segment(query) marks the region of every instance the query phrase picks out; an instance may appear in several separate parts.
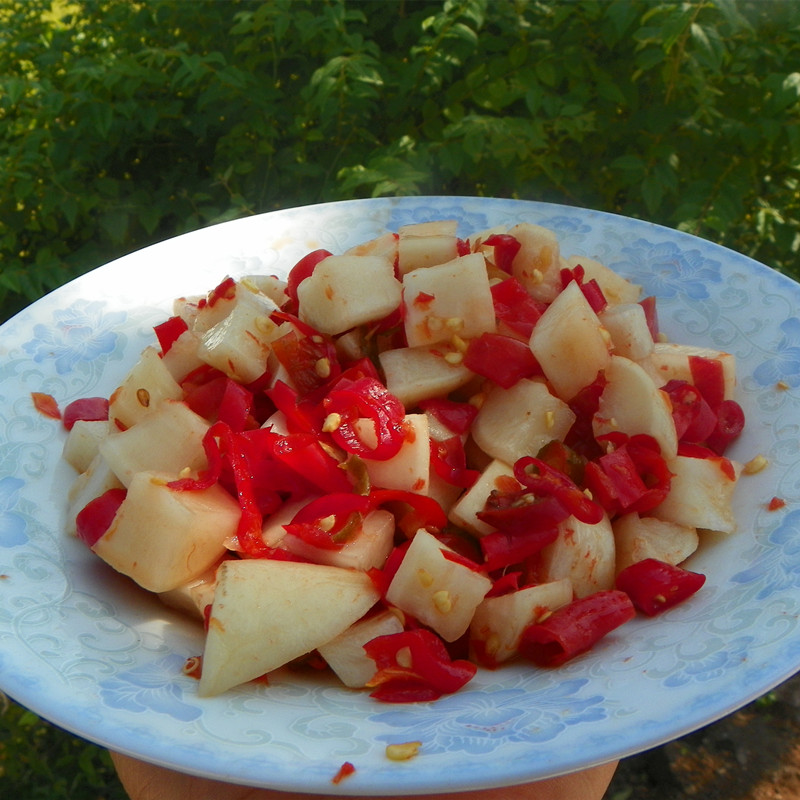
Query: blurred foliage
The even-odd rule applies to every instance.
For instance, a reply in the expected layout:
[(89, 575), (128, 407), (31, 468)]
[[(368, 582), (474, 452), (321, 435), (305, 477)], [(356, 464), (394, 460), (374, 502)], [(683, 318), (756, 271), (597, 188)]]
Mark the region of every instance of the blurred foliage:
[(717, 241), (793, 275), (800, 241), (800, 3), (777, 0), (698, 0), (686, 3), (645, 0), (189, 0), (0, 0), (0, 302), (18, 305), (113, 257), (190, 229), (275, 208), (356, 197), (409, 194), (493, 195), (561, 202), (648, 219)]
[(0, 796), (20, 800), (123, 800), (127, 797), (120, 785), (107, 752), (95, 746), (70, 736), (43, 721), (34, 714), (13, 703), (0, 693)]

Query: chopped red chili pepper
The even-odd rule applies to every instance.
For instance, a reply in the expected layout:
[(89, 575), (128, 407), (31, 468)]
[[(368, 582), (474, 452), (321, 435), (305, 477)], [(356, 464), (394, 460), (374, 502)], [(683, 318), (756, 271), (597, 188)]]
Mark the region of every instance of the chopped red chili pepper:
[(504, 272), (511, 274), (513, 262), (521, 247), (521, 243), (517, 238), (510, 234), (498, 234), (491, 235), (482, 243), (486, 245), (494, 248), (494, 262), (496, 267)]
[(540, 498), (553, 497), (572, 515), (585, 524), (597, 524), (603, 517), (604, 511), (602, 507), (593, 501), (566, 475), (553, 468), (543, 461), (533, 457), (523, 457), (514, 464), (514, 475), (517, 480)]
[(103, 397), (86, 397), (73, 401), (66, 406), (63, 412), (62, 419), (64, 427), (70, 431), (77, 421), (106, 421), (109, 417), (109, 402), (107, 398)]
[(707, 437), (704, 444), (718, 455), (723, 455), (731, 443), (741, 434), (745, 424), (745, 418), (743, 408), (734, 400), (724, 400), (716, 408), (716, 424), (714, 429)]
[(478, 408), (470, 403), (454, 401), (446, 398), (432, 398), (421, 401), (418, 405), (420, 409), (430, 414), (455, 434), (463, 435), (469, 431), (474, 420), (478, 413)]
[(486, 332), (470, 341), (463, 359), (464, 366), (476, 373), (491, 380), (506, 389), (510, 388), (520, 380), (542, 374), (541, 367), (527, 343), (515, 338), (495, 333)]
[(422, 627), (397, 633), (380, 636), (364, 645), (364, 650), (376, 663), (377, 671), (367, 686), (373, 689), (371, 696), (384, 702), (434, 701), (444, 694), (456, 692), (470, 681), (477, 670), (476, 665), (466, 660), (452, 660), (443, 642), (432, 632)]
[(188, 326), (186, 322), (182, 317), (176, 316), (172, 316), (165, 321), (155, 326), (154, 331), (160, 346), (162, 355), (166, 354), (181, 335), (188, 330)]
[(31, 392), (31, 397), (34, 406), (38, 412), (52, 419), (61, 419), (61, 412), (55, 399), (52, 395), (39, 392)]
[(606, 635), (635, 616), (635, 608), (629, 596), (619, 589), (598, 592), (574, 600), (567, 605), (557, 609), (543, 621), (528, 626), (523, 632), (519, 647), (520, 654), (540, 667), (558, 667), (578, 655), (587, 651)]
[(329, 251), (324, 249), (318, 249), (309, 253), (300, 259), (289, 272), (287, 278), (286, 293), (289, 299), (290, 304), (296, 305), (298, 299), (297, 294), (297, 288), (302, 281), (311, 276), (314, 270), (319, 263), (333, 254)]
[[(405, 430), (403, 426), (405, 411), (402, 403), (393, 396), (380, 381), (370, 378), (360, 378), (345, 388), (336, 388), (329, 393), (322, 404), (326, 413), (338, 415), (336, 427), (331, 431), (331, 437), (344, 451), (375, 460), (388, 460), (398, 453), (405, 440)], [(376, 442), (374, 447), (363, 442), (355, 427), (355, 422), (360, 419), (367, 419), (373, 423)]]
[(679, 603), (696, 593), (705, 584), (705, 576), (653, 558), (648, 558), (630, 565), (617, 574), (616, 584), (617, 588), (629, 595), (636, 608), (648, 616), (654, 616)]
[(498, 322), (503, 324), (506, 328), (527, 341), (540, 317), (544, 312), (546, 305), (534, 299), (517, 278), (510, 278), (492, 286), (491, 291), (495, 314)]
[(87, 545), (92, 548), (101, 537), (107, 532), (127, 494), (126, 489), (116, 488), (107, 491), (91, 501), (77, 514), (76, 521), (77, 537)]

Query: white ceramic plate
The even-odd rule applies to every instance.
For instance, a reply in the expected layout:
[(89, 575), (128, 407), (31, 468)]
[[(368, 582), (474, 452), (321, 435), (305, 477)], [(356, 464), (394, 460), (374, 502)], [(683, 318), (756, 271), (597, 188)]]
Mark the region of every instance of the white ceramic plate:
[[(508, 785), (558, 774), (648, 749), (718, 719), (773, 688), (800, 668), (800, 488), (800, 286), (764, 266), (711, 243), (645, 222), (561, 206), (505, 200), (437, 197), (354, 201), (281, 211), (203, 229), (128, 255), (65, 286), (23, 311), (0, 329), (0, 687), (19, 702), (69, 731), (105, 746), (190, 773), (280, 789), (350, 795), (415, 794)], [(195, 680), (180, 674), (185, 657), (201, 652), (201, 632), (98, 562), (80, 543), (63, 535), (65, 494), (74, 475), (59, 459), (64, 436), (60, 425), (33, 410), (30, 392), (52, 393), (62, 405), (81, 396), (110, 394), (153, 336), (152, 325), (164, 319), (175, 296), (207, 291), (227, 274), (282, 273), (311, 248), (324, 247), (335, 253), (401, 224), (455, 217), (461, 236), (495, 225), (531, 221), (557, 230), (564, 254), (590, 255), (631, 278), (658, 297), (661, 326), (674, 340), (719, 348), (736, 354), (747, 429), (730, 454), (743, 462), (760, 453), (770, 459), (767, 470), (742, 479), (735, 506), (741, 530), (735, 536), (706, 543), (692, 567), (708, 573), (707, 586), (691, 601), (654, 620), (637, 619), (608, 637), (593, 652), (556, 671), (538, 671), (523, 665), (482, 672), (463, 691), (430, 704), (383, 705), (318, 677), (286, 675), (268, 687), (249, 685), (213, 699), (198, 699)], [(386, 744), (421, 740), (419, 757), (404, 764), (387, 760)], [(351, 761), (357, 772), (338, 786), (330, 781), (343, 761)], [(769, 512), (765, 506), (774, 495), (787, 500), (786, 509)]]

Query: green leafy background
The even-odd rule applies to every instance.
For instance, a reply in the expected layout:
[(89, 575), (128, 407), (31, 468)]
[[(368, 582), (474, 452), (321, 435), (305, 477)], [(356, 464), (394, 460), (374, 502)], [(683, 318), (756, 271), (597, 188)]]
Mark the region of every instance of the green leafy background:
[[(132, 250), (197, 227), (284, 207), (358, 197), (427, 194), (500, 196), (565, 203), (647, 219), (727, 245), (796, 278), (800, 274), (800, 4), (794, 0), (695, 0), (691, 3), (630, 0), (4, 0), (0, 2), (0, 319), (81, 273)], [(5, 797), (114, 797), (107, 756), (52, 729), (11, 703), (0, 716), (0, 790)]]

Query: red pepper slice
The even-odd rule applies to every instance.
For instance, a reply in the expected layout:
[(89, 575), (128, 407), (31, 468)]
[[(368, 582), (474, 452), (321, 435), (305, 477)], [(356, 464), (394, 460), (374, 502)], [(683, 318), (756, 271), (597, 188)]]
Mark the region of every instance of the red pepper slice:
[(430, 398), (419, 402), (418, 406), (423, 411), (430, 414), (446, 427), (454, 433), (460, 435), (467, 433), (470, 429), (473, 422), (478, 413), (478, 408), (471, 403), (459, 402), (444, 398)]
[(287, 532), (295, 535), (310, 544), (327, 549), (339, 549), (347, 542), (347, 536), (342, 533), (365, 516), (370, 510), (370, 498), (352, 493), (333, 493), (311, 501), (298, 511), (289, 523), (283, 526)]
[(420, 527), (430, 531), (444, 530), (448, 522), (447, 517), (441, 506), (434, 498), (409, 491), (386, 489), (375, 489), (369, 495), (372, 510), (388, 504), (395, 506), (399, 504), (403, 511), (395, 510), (396, 525), (408, 536), (412, 536)]
[(297, 433), (276, 437), (272, 451), (275, 458), (290, 469), (297, 475), (325, 492), (346, 492), (352, 489), (346, 473), (335, 458), (323, 448), (318, 438), (312, 434)]
[(484, 568), (488, 573), (511, 566), (523, 563), (526, 559), (538, 553), (546, 546), (554, 542), (558, 537), (559, 530), (556, 525), (549, 528), (539, 528), (525, 532), (500, 530), (482, 536), (479, 541), (484, 557)]
[(618, 589), (627, 593), (637, 609), (649, 616), (654, 616), (683, 601), (697, 592), (705, 583), (705, 576), (653, 558), (648, 558), (630, 565), (619, 573), (616, 580), (616, 585)]
[(619, 589), (598, 592), (574, 600), (567, 605), (555, 610), (551, 615), (542, 621), (525, 627), (520, 641), (519, 650), (521, 655), (540, 667), (558, 667), (578, 655), (587, 651), (609, 633), (635, 616), (635, 607), (627, 594)]
[(527, 343), (515, 338), (495, 333), (486, 332), (470, 341), (463, 359), (464, 366), (476, 373), (491, 380), (506, 389), (510, 388), (520, 380), (542, 374), (541, 367)]
[(431, 463), (435, 472), (442, 480), (451, 485), (463, 488), (468, 488), (472, 486), (480, 475), (478, 471), (466, 468), (466, 457), (462, 440), (459, 436), (454, 436), (445, 440), (437, 441), (431, 439), (430, 443), (431, 455)]
[(333, 343), (326, 337), (318, 334), (299, 336), (295, 331), (291, 331), (271, 343), (272, 352), (287, 371), (294, 385), (301, 396), (307, 395), (327, 383), (331, 377), (339, 374), (341, 370)]
[(52, 395), (40, 392), (31, 392), (31, 397), (34, 406), (38, 412), (49, 418), (57, 420), (61, 419), (62, 415), (56, 400)]
[[(380, 381), (369, 378), (361, 378), (345, 388), (337, 388), (330, 392), (322, 404), (326, 413), (339, 415), (339, 424), (331, 433), (332, 440), (347, 452), (374, 460), (388, 460), (398, 453), (405, 440), (405, 431), (403, 425), (405, 413), (402, 403), (393, 396)], [(354, 426), (357, 419), (367, 419), (373, 422), (377, 444), (373, 448), (362, 441)]]
[(567, 268), (562, 269), (560, 274), (563, 289), (574, 280), (579, 286), (587, 301), (592, 309), (596, 313), (600, 313), (608, 304), (604, 294), (601, 288), (595, 279), (585, 280), (585, 270), (580, 264), (571, 269)]
[(297, 294), (297, 288), (302, 281), (311, 276), (314, 270), (319, 263), (333, 254), (329, 251), (324, 249), (317, 249), (305, 255), (292, 267), (287, 277), (286, 293), (292, 303), (296, 304), (298, 299)]
[(534, 299), (517, 278), (510, 278), (492, 286), (491, 291), (496, 319), (508, 329), (522, 338), (527, 342), (535, 326), (545, 309), (546, 305)]
[(553, 497), (572, 515), (585, 524), (596, 524), (602, 520), (605, 511), (600, 505), (594, 502), (565, 474), (560, 472), (541, 460), (533, 457), (523, 457), (514, 464), (514, 475), (517, 480), (540, 498)]
[(109, 419), (109, 402), (107, 398), (101, 397), (87, 397), (73, 401), (66, 406), (63, 412), (62, 420), (64, 426), (67, 430), (71, 430), (75, 422), (79, 421), (104, 421)]
[(324, 422), (324, 413), (318, 404), (312, 401), (300, 398), (298, 392), (282, 381), (277, 381), (273, 387), (266, 390), (265, 394), (285, 417), (288, 429), (292, 432), (313, 434), (319, 436)]
[(106, 533), (126, 496), (127, 490), (120, 488), (114, 488), (107, 491), (91, 501), (77, 514), (76, 521), (77, 537), (89, 547), (93, 547), (100, 538)]
[(513, 261), (521, 247), (521, 243), (517, 238), (510, 234), (498, 234), (491, 234), (483, 243), (494, 248), (494, 262), (497, 267), (504, 272), (511, 274)]
[(718, 455), (723, 455), (727, 448), (741, 433), (745, 424), (745, 417), (743, 409), (735, 400), (724, 400), (716, 407), (716, 422), (714, 430), (709, 434), (705, 441), (706, 446)]
[(678, 380), (670, 380), (662, 389), (669, 397), (672, 407), (672, 414), (679, 441), (694, 443), (703, 442), (713, 431), (716, 425), (717, 417), (701, 392), (694, 386), (686, 381)]
[(718, 359), (708, 358), (701, 356), (689, 356), (688, 360), (692, 383), (701, 393), (712, 409), (716, 409), (724, 399), (725, 389), (723, 364)]
[(160, 346), (162, 355), (166, 354), (181, 335), (188, 330), (188, 326), (185, 320), (179, 316), (172, 316), (165, 321), (155, 326), (154, 331)]
[(654, 341), (658, 341), (660, 332), (659, 322), (658, 318), (656, 297), (649, 296), (642, 299), (639, 304), (643, 309), (645, 313), (646, 324)]
[(407, 702), (436, 700), (444, 694), (456, 692), (468, 683), (476, 673), (478, 667), (468, 660), (451, 659), (446, 647), (438, 636), (423, 627), (398, 633), (377, 637), (364, 645), (364, 650), (376, 663), (377, 671), (366, 686), (373, 689), (371, 696), (383, 702)]

